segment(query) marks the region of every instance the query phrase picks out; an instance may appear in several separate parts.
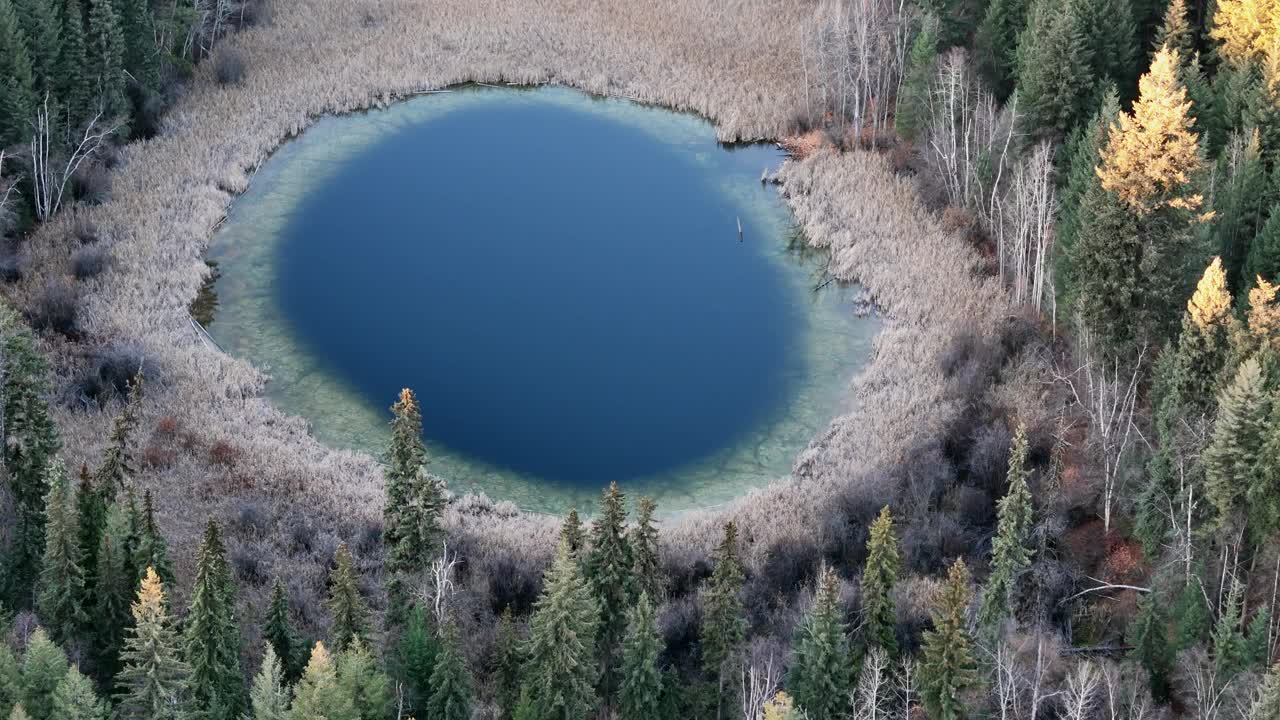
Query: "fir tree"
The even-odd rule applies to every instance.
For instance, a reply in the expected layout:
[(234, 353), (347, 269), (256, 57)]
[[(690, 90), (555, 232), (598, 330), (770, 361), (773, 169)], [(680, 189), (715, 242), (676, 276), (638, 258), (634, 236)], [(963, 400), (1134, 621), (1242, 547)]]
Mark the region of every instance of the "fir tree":
[[(590, 716), (597, 708), (595, 685), (599, 675), (595, 645), (599, 623), (599, 607), (566, 543), (560, 542), (552, 565), (545, 575), (543, 593), (536, 603), (525, 654), (526, 663), (520, 703), (524, 708), (523, 717), (529, 720), (572, 720)], [(516, 712), (516, 718), (522, 718), (522, 712)]]
[(192, 700), (202, 712), (202, 716), (215, 720), (238, 717), (243, 708), (243, 683), (239, 665), (240, 637), (236, 614), (236, 593), (217, 523), (209, 520), (197, 557), (196, 573), (185, 629), (185, 659), (191, 668), (190, 685)]
[(101, 536), (96, 556), (97, 564), (93, 577), (94, 584), (91, 594), (93, 604), (92, 615), (94, 619), (93, 654), (98, 675), (102, 678), (112, 677), (118, 671), (120, 654), (130, 616), (130, 591), (138, 582), (128, 558), (128, 552), (125, 546), (126, 522), (118, 506), (113, 506), (108, 512), (105, 529)]
[(638, 503), (637, 522), (627, 535), (632, 556), (632, 573), (635, 580), (635, 589), (637, 593), (646, 593), (652, 601), (659, 602), (665, 595), (665, 577), (661, 567), (658, 551), (659, 534), (655, 524), (656, 503), (649, 497), (641, 497)]
[(108, 506), (102, 495), (95, 486), (93, 479), (86, 467), (82, 465), (76, 492), (76, 504), (79, 527), (78, 532), (78, 539), (87, 588), (97, 588), (98, 555), (106, 529), (107, 522)]
[(66, 720), (104, 720), (107, 716), (105, 703), (97, 696), (92, 683), (87, 677), (80, 673), (77, 667), (71, 666), (53, 692), (53, 717)]
[(113, 421), (113, 427), (103, 459), (94, 476), (94, 483), (106, 502), (114, 501), (118, 492), (127, 488), (136, 474), (136, 470), (132, 447), (132, 437), (136, 429), (137, 421), (137, 403), (141, 393), (141, 380), (139, 375), (130, 384), (130, 397)]
[(576, 558), (580, 556), (586, 544), (586, 539), (577, 510), (571, 508), (566, 515), (559, 534), (560, 543), (566, 544), (571, 555)]
[(340, 652), (345, 651), (355, 639), (367, 637), (367, 608), (359, 587), (357, 572), (354, 566), (354, 558), (344, 542), (339, 547), (335, 556), (336, 566), (330, 577), (329, 608), (332, 618), (331, 637), (335, 648)]
[(1062, 3), (1055, 0), (1034, 0), (1026, 27), (1019, 36), (1017, 48), (1017, 83), (1019, 102), (1026, 128), (1035, 133), (1064, 135), (1088, 113), (1093, 89), (1089, 66), (1090, 51), (1082, 30), (1075, 2)]
[(1249, 488), (1259, 480), (1257, 462), (1263, 447), (1265, 422), (1269, 411), (1261, 368), (1256, 358), (1251, 358), (1242, 363), (1233, 381), (1220, 395), (1217, 414), (1210, 442), (1203, 455), (1206, 474), (1206, 495), (1217, 512), (1219, 525), (1241, 523), (1247, 513), (1243, 503)]
[(57, 83), (56, 93), (67, 116), (69, 128), (77, 128), (92, 116), (93, 102), (93, 92), (86, 73), (87, 69), (86, 43), (84, 33), (85, 20), (80, 0), (63, 0), (59, 18), (62, 39), (55, 78)]
[(723, 539), (714, 553), (715, 566), (705, 594), (702, 625), (700, 636), (701, 659), (704, 672), (713, 677), (717, 685), (717, 708), (724, 701), (725, 685), (730, 676), (731, 667), (745, 640), (747, 625), (741, 595), (745, 574), (738, 556), (737, 525), (731, 521), (725, 524)]
[(30, 134), (29, 122), (35, 102), (34, 83), (30, 58), (13, 0), (0, 0), (0, 147), (6, 147), (24, 141)]
[(992, 544), (992, 570), (982, 597), (978, 616), (979, 624), (993, 633), (1003, 620), (1009, 616), (1014, 602), (1017, 579), (1030, 565), (1033, 552), (1028, 546), (1034, 521), (1031, 495), (1027, 482), (1029, 472), (1026, 467), (1028, 447), (1025, 426), (1019, 425), (1015, 433), (1008, 466), (1008, 492), (998, 503), (997, 533)]
[[(519, 698), (520, 673), (523, 662), (523, 656), (510, 608), (506, 607), (500, 617), (492, 660), (491, 674), (495, 688), (495, 700), (503, 718), (512, 718)], [(624, 669), (623, 700), (625, 713), (625, 701), (626, 677)]]
[(867, 547), (868, 555), (864, 566), (861, 584), (864, 625), (863, 637), (867, 648), (879, 648), (891, 657), (897, 654), (896, 628), (897, 622), (895, 602), (892, 593), (900, 571), (901, 562), (890, 509), (886, 504), (871, 526)]
[(992, 0), (988, 5), (977, 35), (977, 45), (984, 70), (999, 98), (1006, 98), (1013, 92), (1017, 62), (1018, 37), (1027, 24), (1028, 0)]
[(962, 559), (957, 559), (950, 569), (946, 585), (939, 604), (932, 615), (933, 629), (925, 632), (923, 639), (923, 658), (920, 675), (922, 696), (926, 711), (931, 720), (961, 720), (969, 716), (962, 694), (977, 682), (976, 665), (973, 654), (973, 641), (967, 629), (966, 613), (970, 600), (970, 574)]
[(122, 117), (127, 111), (123, 57), (124, 41), (111, 0), (89, 0), (87, 51), (86, 56), (97, 106), (101, 111), (104, 119)]
[(1185, 0), (1170, 0), (1163, 17), (1162, 22), (1157, 32), (1153, 49), (1157, 51), (1163, 46), (1178, 51), (1181, 58), (1190, 59), (1195, 50), (1196, 34), (1188, 18)]
[(1101, 160), (1101, 152), (1106, 143), (1107, 133), (1120, 114), (1119, 101), (1115, 86), (1111, 84), (1104, 89), (1102, 103), (1088, 124), (1073, 135), (1067, 150), (1068, 163), (1056, 229), (1055, 258), (1055, 270), (1062, 304), (1069, 306), (1075, 305), (1076, 287), (1091, 280), (1087, 275), (1079, 275), (1073, 261), (1078, 260), (1074, 253), (1078, 237), (1083, 236), (1081, 242), (1089, 243), (1090, 233), (1085, 232), (1091, 221), (1081, 207), (1087, 192), (1101, 193), (1100, 182), (1095, 171)]
[(660, 708), (663, 691), (663, 675), (657, 664), (663, 646), (655, 625), (654, 608), (647, 592), (642, 592), (638, 601), (628, 612), (628, 627), (622, 650), (619, 714), (620, 720), (648, 720), (662, 716)]
[(796, 702), (812, 720), (835, 720), (842, 717), (848, 705), (849, 689), (849, 651), (845, 627), (840, 614), (837, 577), (829, 567), (822, 572), (813, 607), (800, 626), (793, 644), (794, 656), (787, 684)]
[(1238, 580), (1232, 579), (1230, 588), (1221, 608), (1219, 617), (1213, 631), (1213, 654), (1215, 667), (1220, 678), (1232, 677), (1246, 667), (1248, 663), (1246, 642), (1242, 630), (1242, 618), (1243, 588)]
[(1246, 270), (1248, 277), (1262, 277), (1272, 281), (1280, 280), (1280, 204), (1271, 208), (1264, 224), (1258, 234), (1250, 244), (1246, 262)]
[(311, 652), (307, 666), (295, 691), (288, 720), (360, 720), (353, 699), (339, 686), (336, 668), (332, 658), (322, 642), (317, 642)]
[(389, 574), (388, 586), (388, 613), (386, 619), (388, 626), (396, 627), (403, 623), (410, 601), (406, 589), (409, 579), (429, 568), (443, 533), (440, 524), (445, 505), (444, 493), (439, 480), (420, 469), (405, 482), (406, 502), (392, 517), (398, 525), (392, 534), (395, 543), (387, 548), (386, 570)]
[(1280, 663), (1276, 663), (1266, 674), (1254, 697), (1254, 701), (1249, 712), (1248, 720), (1268, 720), (1272, 718), (1280, 717)]
[(156, 521), (152, 493), (147, 489), (144, 493), (143, 510), (142, 537), (137, 563), (140, 568), (152, 567), (163, 581), (171, 581), (173, 574), (168, 557), (167, 544)]
[(281, 664), (271, 643), (265, 643), (262, 664), (253, 682), (250, 694), (250, 698), (253, 720), (286, 720), (290, 699)]
[(276, 577), (269, 600), (263, 633), (263, 638), (272, 650), (280, 666), (280, 671), (286, 684), (292, 684), (300, 677), (302, 670), (301, 661), (303, 653), (303, 645), (295, 633), (292, 624), (288, 595), (280, 578)]
[(1180, 652), (1196, 645), (1209, 633), (1211, 621), (1199, 578), (1201, 572), (1198, 568), (1196, 573), (1188, 580), (1181, 590), (1174, 608), (1175, 652)]
[[(7, 468), (10, 505), (9, 545), (5, 557), (6, 605), (18, 610), (30, 608), (35, 596), (34, 589), (40, 573), (40, 562), (45, 549), (45, 499), (48, 493), (47, 465), (60, 449), (60, 443), (46, 401), (48, 387), (45, 380), (48, 369), (47, 361), (36, 351), (31, 333), (20, 327), (12, 313), (0, 307), (0, 395), (2, 399), (5, 437), (3, 449), (3, 467)], [(4, 9), (0, 6), (0, 42), (3, 42)]]
[(1263, 226), (1272, 195), (1269, 191), (1267, 178), (1261, 155), (1260, 137), (1256, 129), (1249, 133), (1233, 135), (1219, 161), (1216, 175), (1220, 180), (1213, 199), (1214, 217), (1210, 227), (1211, 245), (1221, 255), (1229, 285), (1241, 294), (1248, 283), (1245, 267), (1250, 243)]
[(895, 128), (900, 136), (907, 141), (915, 141), (927, 123), (929, 86), (933, 77), (938, 49), (938, 41), (933, 22), (926, 21), (916, 35), (912, 43), (904, 78), (897, 102), (895, 118)]
[(1245, 648), (1244, 659), (1248, 669), (1255, 671), (1263, 671), (1268, 665), (1270, 660), (1271, 626), (1271, 618), (1270, 609), (1265, 606), (1256, 612), (1249, 624), (1245, 637)]
[(1140, 664), (1147, 671), (1153, 697), (1160, 699), (1166, 697), (1168, 689), (1170, 651), (1168, 644), (1166, 621), (1161, 605), (1153, 592), (1139, 596), (1137, 616), (1128, 628), (1129, 657)]
[(428, 710), (428, 717), (444, 720), (468, 720), (471, 716), (472, 694), (472, 680), (461, 649), (456, 624), (447, 620), (443, 625), (440, 635), (440, 649), (430, 680), (432, 690)]
[(54, 694), (59, 684), (68, 673), (69, 665), (66, 655), (49, 637), (42, 627), (37, 629), (30, 639), (23, 658), (22, 669), (23, 686), (21, 703), (32, 720), (62, 720), (54, 715)]
[(351, 699), (356, 712), (356, 717), (362, 720), (382, 720), (386, 718), (391, 707), (391, 693), (390, 680), (379, 668), (377, 662), (366, 646), (357, 639), (338, 659), (338, 684), (343, 693)]
[(65, 642), (75, 637), (78, 630), (86, 624), (88, 618), (82, 605), (85, 593), (77, 539), (77, 522), (74, 499), (62, 461), (55, 458), (49, 465), (47, 484), (50, 488), (46, 501), (46, 544), (40, 579), (39, 611), (55, 637)]
[(433, 671), (440, 648), (429, 614), (425, 612), (421, 605), (415, 605), (411, 609), (402, 635), (399, 642), (399, 665), (398, 672), (407, 689), (411, 706), (416, 709), (423, 709), (427, 707), (431, 696), (430, 676)]
[(626, 626), (626, 608), (630, 606), (633, 595), (632, 556), (625, 529), (626, 525), (625, 497), (616, 483), (612, 483), (602, 495), (599, 516), (592, 526), (591, 547), (586, 559), (586, 573), (600, 608), (599, 637), (599, 656), (602, 667), (602, 690), (606, 703), (612, 703), (617, 684), (615, 676), (618, 648)]

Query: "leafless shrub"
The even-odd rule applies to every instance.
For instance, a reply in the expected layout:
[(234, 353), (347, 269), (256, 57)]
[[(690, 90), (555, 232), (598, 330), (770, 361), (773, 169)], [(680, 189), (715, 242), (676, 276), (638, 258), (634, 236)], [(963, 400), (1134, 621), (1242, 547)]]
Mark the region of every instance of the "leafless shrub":
[(18, 243), (0, 239), (0, 282), (12, 283), (22, 280), (24, 268), (24, 260)]
[(680, 657), (690, 653), (697, 644), (702, 619), (700, 602), (695, 596), (689, 596), (670, 601), (661, 608), (658, 617), (658, 627), (667, 656)]
[(80, 306), (80, 299), (76, 291), (69, 283), (57, 279), (49, 282), (36, 300), (29, 314), (29, 321), (34, 328), (56, 332), (70, 339), (79, 337), (81, 330), (78, 322)]
[(72, 273), (77, 280), (87, 280), (98, 276), (106, 269), (110, 261), (110, 252), (103, 247), (94, 245), (81, 248), (72, 256)]
[(231, 563), (240, 582), (255, 586), (263, 585), (270, 580), (263, 561), (264, 556), (261, 548), (249, 546), (242, 546), (235, 549), (231, 555)]
[(225, 440), (218, 440), (211, 445), (209, 451), (209, 459), (212, 464), (224, 467), (233, 467), (238, 463), (242, 454), (241, 450)]
[(63, 202), (69, 183), (84, 164), (92, 162), (102, 148), (120, 127), (120, 123), (102, 117), (100, 113), (91, 119), (69, 153), (65, 154), (58, 150), (62, 145), (49, 113), (47, 95), (32, 124), (34, 130), (30, 144), (30, 158), (33, 186), (34, 202), (37, 218), (43, 221), (57, 213)]
[(234, 85), (242, 82), (246, 72), (246, 62), (243, 55), (234, 49), (225, 48), (218, 52), (215, 61), (215, 75), (218, 82), (223, 85)]
[(111, 188), (111, 176), (109, 168), (103, 162), (88, 162), (80, 166), (71, 178), (70, 188), (72, 196), (85, 204), (99, 204), (109, 199)]
[(112, 399), (125, 397), (129, 391), (130, 383), (140, 374), (149, 385), (158, 380), (156, 372), (141, 350), (130, 344), (120, 344), (101, 353), (93, 364), (91, 369), (76, 383), (74, 390), (76, 400), (82, 405), (95, 404), (101, 407)]
[(239, 534), (247, 536), (260, 536), (270, 527), (269, 516), (256, 501), (247, 500), (236, 503), (239, 507), (233, 517), (232, 529)]

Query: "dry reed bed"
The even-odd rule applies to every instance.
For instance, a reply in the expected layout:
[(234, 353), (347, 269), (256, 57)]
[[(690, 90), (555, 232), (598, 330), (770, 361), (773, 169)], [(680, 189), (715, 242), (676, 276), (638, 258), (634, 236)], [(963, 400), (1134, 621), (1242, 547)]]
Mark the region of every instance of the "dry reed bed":
[[(722, 139), (780, 137), (804, 102), (797, 27), (812, 11), (814, 1), (718, 0), (582, 3), (571, 0), (299, 0), (274, 4), (271, 23), (243, 32), (226, 43), (245, 57), (248, 72), (240, 85), (218, 86), (207, 63), (156, 139), (127, 148), (108, 203), (79, 211), (111, 244), (115, 260), (109, 271), (86, 284), (82, 324), (98, 348), (123, 345), (139, 348), (155, 366), (159, 380), (147, 398), (144, 444), (174, 451), (174, 460), (145, 472), (143, 482), (158, 489), (167, 529), (182, 549), (180, 570), (186, 565), (206, 514), (233, 520), (235, 548), (261, 562), (262, 577), (287, 568), (296, 593), (323, 593), (323, 567), (334, 540), (368, 538), (381, 512), (379, 468), (369, 456), (326, 449), (307, 435), (304, 421), (285, 416), (260, 397), (264, 375), (198, 339), (185, 312), (206, 271), (201, 257), (228, 202), (275, 147), (319, 116), (377, 106), (408, 93), (465, 81), (554, 82), (700, 113), (713, 119)], [(966, 322), (1003, 315), (1008, 306), (995, 282), (982, 279), (973, 250), (939, 226), (912, 188), (875, 155), (821, 153), (785, 169), (786, 195), (813, 243), (832, 249), (834, 272), (867, 285), (891, 318), (856, 389), (856, 410), (840, 419), (799, 458), (796, 475), (728, 506), (667, 521), (667, 546), (708, 548), (726, 516), (738, 517), (755, 549), (787, 534), (818, 534), (822, 504), (860, 469), (895, 460), (918, 437), (957, 412), (945, 406), (936, 360), (947, 338)], [(469, 501), (451, 511), (451, 523), (475, 559), (507, 553), (541, 559), (550, 547), (556, 520), (517, 512), (508, 506)], [(27, 293), (61, 272), (72, 249), (73, 213), (64, 213), (32, 239), (34, 276), (20, 290)], [(90, 460), (103, 443), (106, 416), (63, 410), (59, 419), (79, 460)], [(161, 415), (176, 415), (178, 429), (164, 434), (154, 430)], [(237, 450), (231, 458), (209, 459), (220, 440)], [(323, 539), (310, 543), (298, 529), (318, 526)], [(62, 367), (74, 367), (77, 359), (65, 354)]]

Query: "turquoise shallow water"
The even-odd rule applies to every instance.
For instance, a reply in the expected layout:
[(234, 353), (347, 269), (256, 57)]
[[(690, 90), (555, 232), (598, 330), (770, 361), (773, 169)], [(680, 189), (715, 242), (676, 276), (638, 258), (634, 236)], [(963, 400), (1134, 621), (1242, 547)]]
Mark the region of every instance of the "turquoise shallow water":
[(208, 255), (219, 264), (218, 313), (209, 329), (223, 348), (269, 370), (269, 394), (280, 408), (308, 419), (321, 441), (380, 454), (388, 437), (386, 408), (406, 384), (420, 394), (432, 469), (456, 490), (477, 489), (532, 510), (559, 512), (572, 505), (589, 509), (603, 484), (619, 479), (630, 492), (653, 495), (667, 512), (717, 504), (786, 474), (797, 452), (849, 403), (848, 384), (867, 354), (877, 323), (853, 315), (852, 289), (822, 284), (823, 257), (799, 252), (785, 204), (758, 178), (783, 158), (772, 145), (726, 148), (716, 143), (711, 125), (697, 118), (553, 87), (530, 90), (473, 88), (424, 96), (375, 112), (322, 120), (278, 151), (255, 175), (251, 189), (235, 202)]

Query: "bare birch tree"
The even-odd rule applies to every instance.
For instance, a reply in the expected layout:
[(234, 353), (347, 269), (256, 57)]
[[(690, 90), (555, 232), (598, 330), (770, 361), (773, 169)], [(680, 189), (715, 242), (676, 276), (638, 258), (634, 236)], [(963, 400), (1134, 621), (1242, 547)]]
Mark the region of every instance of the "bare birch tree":
[(1068, 674), (1062, 697), (1062, 720), (1092, 720), (1099, 708), (1099, 690), (1101, 683), (1101, 675), (1096, 665), (1089, 660), (1081, 660)]
[(37, 218), (44, 221), (56, 214), (61, 207), (69, 181), (81, 166), (94, 158), (110, 136), (120, 128), (119, 122), (108, 126), (101, 124), (102, 115), (101, 111), (87, 124), (79, 141), (64, 160), (56, 156), (61, 145), (49, 112), (49, 98), (47, 93), (44, 102), (37, 109), (36, 119), (32, 124), (34, 132), (30, 142), (31, 165), (33, 196)]
[(864, 658), (863, 666), (851, 695), (853, 720), (888, 720), (892, 705), (892, 689), (890, 681), (891, 669), (883, 650), (875, 648)]
[(1004, 197), (996, 196), (993, 233), (997, 242), (1000, 278), (1012, 291), (1015, 302), (1030, 305), (1039, 312), (1043, 311), (1045, 301), (1052, 295), (1049, 259), (1054, 237), (1054, 220), (1058, 203), (1053, 175), (1053, 145), (1047, 140), (1039, 142), (1028, 156), (1014, 167), (1008, 191)]

